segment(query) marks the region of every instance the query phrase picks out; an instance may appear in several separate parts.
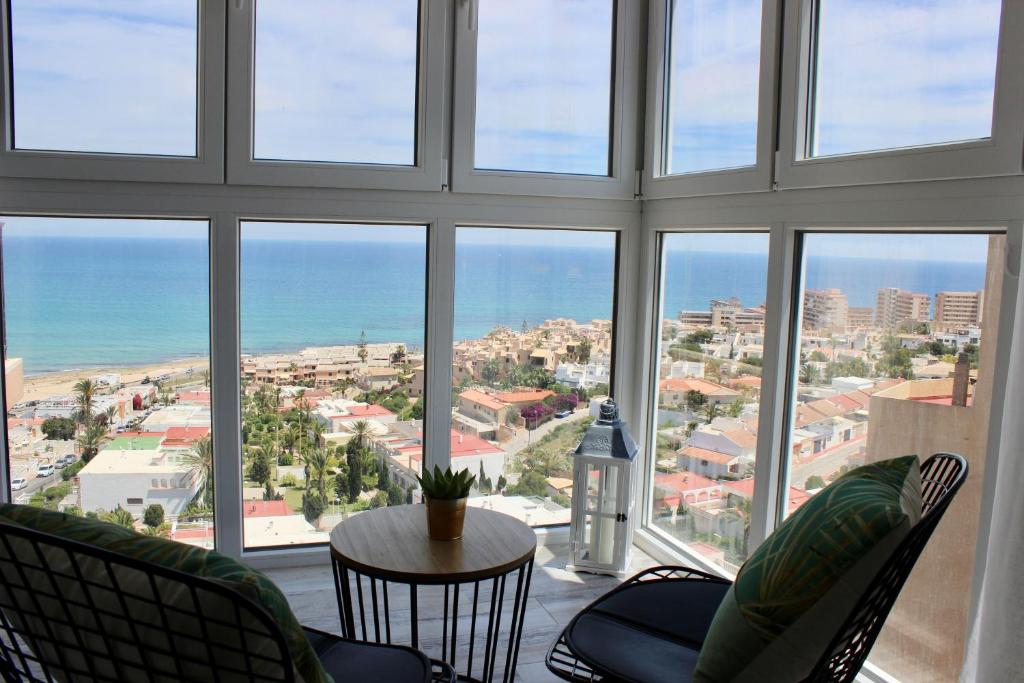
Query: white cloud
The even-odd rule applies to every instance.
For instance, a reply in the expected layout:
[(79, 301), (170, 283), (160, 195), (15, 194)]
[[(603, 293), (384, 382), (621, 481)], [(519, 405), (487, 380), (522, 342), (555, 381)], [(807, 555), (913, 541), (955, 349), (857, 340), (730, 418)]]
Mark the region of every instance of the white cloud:
[(196, 135), (197, 3), (180, 0), (153, 0), (143, 3), (121, 0), (87, 3), (64, 0), (14, 0), (12, 8), (14, 75), (15, 142), (20, 148), (194, 156)]

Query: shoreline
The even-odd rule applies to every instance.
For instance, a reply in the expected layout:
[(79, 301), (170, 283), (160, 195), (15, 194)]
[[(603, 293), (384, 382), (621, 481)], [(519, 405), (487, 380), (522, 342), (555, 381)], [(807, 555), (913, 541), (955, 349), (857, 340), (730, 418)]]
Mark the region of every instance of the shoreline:
[(191, 367), (194, 372), (193, 376), (197, 382), (202, 382), (200, 374), (209, 369), (209, 358), (187, 358), (178, 360), (140, 365), (110, 366), (65, 370), (42, 374), (26, 376), (23, 381), (23, 392), (18, 402), (22, 403), (35, 400), (41, 400), (57, 395), (73, 393), (74, 384), (80, 380), (107, 374), (120, 374), (122, 384), (136, 384), (147, 376), (153, 377), (162, 374), (181, 374)]

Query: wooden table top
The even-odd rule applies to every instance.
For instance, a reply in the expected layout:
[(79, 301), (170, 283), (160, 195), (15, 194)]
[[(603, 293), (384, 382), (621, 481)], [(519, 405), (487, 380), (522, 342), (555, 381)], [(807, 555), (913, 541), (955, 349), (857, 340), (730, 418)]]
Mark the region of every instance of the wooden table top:
[(425, 505), (419, 504), (378, 508), (357, 514), (337, 525), (331, 533), (331, 553), (345, 565), (372, 577), (408, 583), (459, 583), (500, 576), (524, 564), (534, 555), (536, 548), (536, 534), (528, 525), (510, 516), (490, 510), (467, 506), (463, 538), (453, 541), (435, 541), (428, 538)]

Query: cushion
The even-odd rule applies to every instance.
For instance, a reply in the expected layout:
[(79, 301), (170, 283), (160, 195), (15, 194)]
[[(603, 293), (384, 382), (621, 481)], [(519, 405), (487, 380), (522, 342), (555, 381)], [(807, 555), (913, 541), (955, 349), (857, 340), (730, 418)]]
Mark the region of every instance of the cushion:
[(699, 657), (693, 680), (702, 682), (749, 681), (799, 681), (807, 677), (872, 579), (922, 515), (920, 467), (916, 456), (906, 456), (859, 467), (843, 475), (806, 502), (776, 529), (743, 565), (715, 615)]
[(327, 671), (338, 676), (338, 680), (355, 681), (362, 683), (389, 683), (419, 681), (428, 683), (432, 676), (430, 660), (422, 653), (409, 647), (359, 642), (348, 640), (314, 629), (304, 628), (305, 635)]
[[(301, 680), (308, 682), (331, 682), (332, 678), (325, 672), (282, 593), (265, 575), (223, 554), (157, 537), (144, 536), (121, 526), (28, 506), (0, 504), (0, 518), (25, 527), (98, 547), (129, 557), (211, 580), (233, 589), (260, 605), (269, 613), (283, 633), (297, 673)], [(159, 588), (162, 601), (174, 601), (174, 590), (184, 590), (181, 585), (169, 582)], [(236, 634), (224, 634), (225, 639)]]

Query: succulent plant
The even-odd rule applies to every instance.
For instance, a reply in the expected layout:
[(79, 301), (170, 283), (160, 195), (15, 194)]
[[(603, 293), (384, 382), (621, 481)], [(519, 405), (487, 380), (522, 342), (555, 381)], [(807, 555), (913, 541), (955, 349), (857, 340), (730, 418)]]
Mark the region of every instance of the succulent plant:
[(424, 495), (428, 498), (436, 500), (454, 500), (467, 497), (476, 479), (475, 475), (471, 476), (468, 469), (461, 470), (454, 474), (450, 467), (443, 471), (436, 464), (432, 475), (429, 470), (425, 470), (422, 476), (416, 476)]

